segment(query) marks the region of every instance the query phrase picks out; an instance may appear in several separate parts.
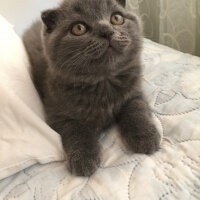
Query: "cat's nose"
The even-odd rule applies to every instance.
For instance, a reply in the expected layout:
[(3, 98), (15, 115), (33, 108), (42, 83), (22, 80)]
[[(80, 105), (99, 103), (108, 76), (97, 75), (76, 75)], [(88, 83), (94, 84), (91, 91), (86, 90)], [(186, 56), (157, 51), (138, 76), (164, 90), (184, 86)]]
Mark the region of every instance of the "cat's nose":
[(112, 37), (114, 33), (114, 31), (108, 31), (101, 33), (101, 36), (109, 40), (111, 40)]

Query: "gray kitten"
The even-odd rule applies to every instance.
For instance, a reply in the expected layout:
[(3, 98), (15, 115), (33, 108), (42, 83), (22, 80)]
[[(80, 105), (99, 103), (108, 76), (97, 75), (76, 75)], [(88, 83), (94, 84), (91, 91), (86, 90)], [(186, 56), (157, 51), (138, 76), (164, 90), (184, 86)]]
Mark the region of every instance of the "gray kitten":
[(44, 11), (41, 16), (43, 23), (39, 22), (33, 25), (24, 35), (23, 40), (29, 56), (32, 68), (33, 81), (44, 103), (47, 121), (50, 126), (61, 135), (63, 146), (67, 154), (69, 170), (74, 174), (82, 176), (89, 176), (94, 173), (100, 164), (100, 147), (98, 140), (102, 132), (115, 123), (118, 125), (123, 140), (128, 149), (133, 152), (150, 154), (158, 149), (160, 137), (152, 121), (150, 111), (141, 91), (141, 68), (140, 57), (142, 45), (142, 33), (139, 20), (136, 16), (130, 13), (125, 10), (125, 0), (66, 0), (56, 9)]

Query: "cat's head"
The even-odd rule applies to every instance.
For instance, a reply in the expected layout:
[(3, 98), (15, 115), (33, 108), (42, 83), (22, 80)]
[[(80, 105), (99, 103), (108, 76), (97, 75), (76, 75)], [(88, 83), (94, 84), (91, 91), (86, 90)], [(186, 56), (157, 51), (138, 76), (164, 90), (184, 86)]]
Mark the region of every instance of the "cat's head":
[(41, 17), (44, 25), (43, 32), (43, 41), (46, 54), (52, 66), (57, 68), (61, 73), (76, 74), (102, 74), (114, 70), (131, 62), (140, 53), (141, 45), (141, 28), (139, 19), (133, 14), (126, 11), (125, 6), (125, 0), (66, 0), (56, 9), (48, 10), (43, 12)]

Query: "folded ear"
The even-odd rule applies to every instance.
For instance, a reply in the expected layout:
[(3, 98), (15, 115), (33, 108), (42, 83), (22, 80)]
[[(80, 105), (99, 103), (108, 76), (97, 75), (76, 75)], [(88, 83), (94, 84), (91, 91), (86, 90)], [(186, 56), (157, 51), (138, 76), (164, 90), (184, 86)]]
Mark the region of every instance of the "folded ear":
[(58, 17), (58, 11), (56, 10), (50, 9), (52, 10), (47, 10), (42, 12), (41, 17), (42, 20), (46, 27), (46, 32), (51, 33), (56, 26), (56, 24)]
[(126, 0), (117, 0), (118, 3), (124, 7), (126, 6)]

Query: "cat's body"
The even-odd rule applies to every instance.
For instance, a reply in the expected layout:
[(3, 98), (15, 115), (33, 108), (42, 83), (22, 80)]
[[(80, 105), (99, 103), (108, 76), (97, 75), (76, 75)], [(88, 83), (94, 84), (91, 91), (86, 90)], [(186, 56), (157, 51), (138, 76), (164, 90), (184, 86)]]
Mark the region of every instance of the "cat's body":
[[(141, 153), (151, 153), (158, 149), (159, 143), (159, 135), (151, 120), (151, 114), (142, 94), (140, 80), (141, 73), (140, 54), (142, 45), (140, 24), (138, 20), (134, 15), (125, 12), (124, 6), (126, 1), (120, 0), (89, 0), (83, 1), (77, 0), (63, 1), (59, 9), (43, 13), (42, 18), (45, 25), (43, 33), (42, 40), (40, 36), (41, 26), (41, 22), (34, 24), (31, 29), (26, 32), (24, 36), (24, 41), (30, 60), (32, 67), (33, 80), (45, 106), (47, 121), (52, 128), (61, 134), (64, 148), (67, 154), (69, 168), (73, 174), (88, 176), (92, 174), (100, 164), (100, 148), (98, 142), (99, 137), (102, 131), (117, 123), (121, 132), (122, 138), (129, 149), (134, 152)], [(73, 35), (73, 29), (78, 34), (83, 30), (86, 31), (86, 26), (88, 31), (81, 35)], [(118, 20), (122, 20), (121, 15), (124, 19), (123, 24)], [(109, 24), (111, 19), (114, 24)], [(77, 30), (76, 23), (79, 23)]]

